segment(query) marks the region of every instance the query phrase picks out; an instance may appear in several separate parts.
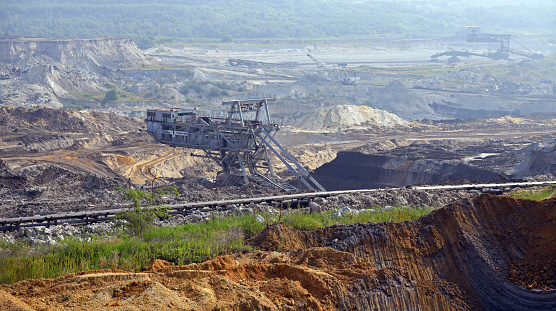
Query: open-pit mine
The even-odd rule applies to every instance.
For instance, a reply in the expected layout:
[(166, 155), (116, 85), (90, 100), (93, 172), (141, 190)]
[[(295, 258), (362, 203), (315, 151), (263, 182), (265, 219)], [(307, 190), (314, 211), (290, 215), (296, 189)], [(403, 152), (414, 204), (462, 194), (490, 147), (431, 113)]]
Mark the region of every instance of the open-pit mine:
[[(130, 203), (115, 187), (147, 192), (170, 185), (178, 191), (160, 198), (160, 204), (171, 206), (195, 202), (219, 201), (339, 190), (343, 193), (295, 200), (301, 210), (311, 212), (370, 209), (382, 212), (396, 206), (435, 208), (433, 212), (414, 221), (335, 225), (309, 231), (297, 231), (281, 220), (283, 200), (230, 204), (217, 209), (206, 206), (156, 222), (161, 227), (205, 222), (215, 217), (272, 210), (265, 230), (244, 241), (250, 248), (185, 266), (155, 258), (144, 272), (115, 269), (76, 271), (50, 279), (32, 279), (0, 285), (0, 310), (395, 310), (556, 310), (556, 201), (552, 198), (537, 202), (462, 188), (428, 190), (421, 186), (554, 181), (556, 173), (556, 58), (548, 52), (542, 60), (516, 56), (501, 60), (472, 58), (456, 63), (429, 62), (435, 46), (434, 42), (363, 42), (258, 44), (252, 43), (162, 46), (141, 52), (130, 40), (110, 39), (65, 40), (20, 38), (0, 38), (0, 225), (4, 219), (121, 209)], [(77, 225), (57, 223), (9, 226), (0, 235), (0, 258), (9, 254), (7, 243), (24, 243), (38, 248), (63, 243), (63, 238), (109, 233), (110, 224), (99, 225), (96, 217)], [(377, 189), (363, 193), (344, 192), (356, 189)], [(509, 185), (495, 191), (502, 194), (511, 189)]]

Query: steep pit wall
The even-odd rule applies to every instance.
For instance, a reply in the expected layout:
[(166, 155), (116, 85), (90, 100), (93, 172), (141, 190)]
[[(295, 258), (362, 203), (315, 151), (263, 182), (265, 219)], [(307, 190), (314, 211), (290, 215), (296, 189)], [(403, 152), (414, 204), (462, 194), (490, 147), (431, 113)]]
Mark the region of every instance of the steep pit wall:
[(18, 38), (14, 39), (0, 39), (0, 62), (13, 63), (18, 63), (38, 59), (42, 61), (49, 59), (49, 63), (60, 63), (67, 66), (72, 66), (87, 67), (96, 71), (105, 67), (112, 67), (117, 68), (123, 65), (133, 66), (143, 64), (146, 60), (145, 55), (135, 45), (130, 39), (105, 38), (93, 39), (57, 39), (35, 38)]
[[(0, 39), (0, 74), (7, 75), (7, 80), (2, 81), (2, 88), (8, 91), (0, 94), (0, 98), (5, 104), (19, 106), (42, 104), (51, 107), (61, 108), (62, 104), (59, 99), (64, 98), (71, 94), (78, 94), (82, 92), (95, 93), (106, 91), (106, 84), (111, 82), (105, 77), (112, 76), (118, 72), (120, 68), (137, 66), (148, 63), (145, 55), (130, 39), (62, 39), (28, 38), (14, 38)], [(18, 96), (7, 96), (11, 94), (18, 94)]]
[[(291, 251), (292, 261), (299, 265), (327, 271), (335, 281), (326, 280), (325, 274), (318, 279), (327, 284), (321, 288), (326, 290), (336, 309), (349, 310), (556, 310), (556, 262), (553, 257), (556, 252), (556, 203), (555, 199), (539, 202), (487, 195), (483, 195), (473, 199), (450, 205), (412, 222), (397, 223), (359, 224), (329, 227), (308, 232), (297, 231), (279, 223), (268, 228), (259, 235), (250, 240), (251, 245), (270, 251)], [(312, 294), (316, 296), (317, 290), (310, 284), (318, 284), (319, 280), (308, 279), (298, 281)], [(344, 265), (345, 270), (330, 271)], [(335, 249), (336, 254), (327, 248)], [(277, 279), (283, 277), (277, 273)]]
[(460, 161), (425, 159), (412, 159), (402, 156), (377, 155), (354, 152), (339, 152), (334, 160), (316, 169), (312, 174), (327, 190), (338, 190), (395, 187), (402, 187), (420, 183), (439, 183), (447, 180), (454, 181), (465, 179), (487, 182), (497, 177), (499, 173), (473, 167)]
[(524, 160), (517, 165), (516, 165), (513, 172), (513, 176), (517, 178), (521, 178), (529, 176), (542, 175), (556, 175), (556, 138), (553, 134), (552, 136), (547, 136), (545, 141), (534, 143), (524, 148), (523, 148), (521, 156)]

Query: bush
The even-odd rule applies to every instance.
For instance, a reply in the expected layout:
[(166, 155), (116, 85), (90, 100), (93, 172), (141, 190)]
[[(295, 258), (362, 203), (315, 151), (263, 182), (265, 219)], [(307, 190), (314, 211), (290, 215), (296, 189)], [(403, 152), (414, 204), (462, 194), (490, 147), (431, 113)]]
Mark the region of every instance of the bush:
[(186, 85), (185, 85), (181, 87), (178, 91), (183, 95), (187, 95), (189, 92), (189, 87)]
[(211, 97), (216, 97), (220, 96), (221, 92), (219, 89), (215, 88), (211, 89), (211, 90), (208, 95)]
[(109, 90), (111, 91), (106, 92), (105, 96), (103, 100), (103, 102), (114, 101), (115, 101), (119, 98), (118, 93), (116, 89)]
[(232, 37), (229, 35), (225, 35), (221, 40), (221, 42), (225, 43), (229, 43), (233, 41)]
[[(130, 209), (117, 214), (115, 219), (126, 220), (126, 222), (124, 226), (131, 235), (136, 236), (140, 236), (151, 226), (154, 219), (159, 218), (166, 218), (170, 217), (167, 211), (168, 208), (156, 205), (156, 201), (160, 200), (160, 198), (170, 192), (176, 194), (177, 194), (176, 188), (168, 186), (167, 187), (154, 191), (153, 195), (139, 190), (120, 187), (117, 187), (116, 190), (120, 191), (124, 194), (124, 198), (133, 202), (127, 207)], [(141, 203), (145, 204), (145, 207), (141, 207)]]

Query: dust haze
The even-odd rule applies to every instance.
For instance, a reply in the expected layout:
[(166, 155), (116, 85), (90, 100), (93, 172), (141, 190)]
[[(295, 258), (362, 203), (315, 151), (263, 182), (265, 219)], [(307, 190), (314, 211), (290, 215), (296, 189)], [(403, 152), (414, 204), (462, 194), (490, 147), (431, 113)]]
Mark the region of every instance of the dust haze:
[[(387, 213), (394, 206), (437, 209), (433, 213), (412, 222), (340, 225), (305, 232), (292, 229), (285, 222), (274, 222), (286, 211), (276, 207), (284, 200), (271, 203), (228, 204), (221, 209), (203, 208), (154, 222), (161, 228), (208, 222), (213, 218), (235, 215), (265, 215), (275, 223), (245, 242), (246, 250), (180, 267), (155, 257), (146, 272), (136, 273), (115, 269), (80, 272), (54, 279), (28, 280), (0, 287), (0, 304), (19, 310), (53, 310), (60, 306), (74, 311), (86, 305), (98, 311), (114, 307), (147, 309), (282, 310), (374, 309), (473, 310), (554, 310), (554, 198), (538, 202), (508, 198), (505, 194), (517, 182), (552, 182), (556, 173), (556, 30), (553, 17), (556, 7), (552, 1), (289, 1), (180, 3), (162, 0), (139, 5), (136, 0), (118, 4), (103, 1), (93, 4), (56, 1), (40, 6), (33, 0), (26, 7), (10, 0), (0, 11), (0, 147), (0, 227), (0, 256), (7, 254), (2, 245), (24, 243), (37, 248), (63, 245), (64, 238), (86, 239), (92, 235), (117, 238), (118, 230), (113, 223), (93, 221), (80, 225), (60, 224), (14, 229), (14, 219), (63, 213), (102, 211), (126, 207), (129, 203), (115, 187), (148, 191), (152, 185), (176, 187), (177, 194), (165, 196), (160, 203), (166, 205), (284, 195), (309, 191), (279, 156), (271, 152), (264, 161), (274, 176), (256, 179), (253, 168), (241, 168), (245, 178), (231, 179), (218, 159), (228, 151), (177, 147), (154, 139), (146, 130), (146, 109), (184, 109), (208, 120), (227, 115), (225, 101), (276, 98), (269, 106), (270, 123), (279, 129), (273, 138), (327, 190), (378, 189), (364, 193), (344, 193), (305, 201), (301, 211), (356, 215), (361, 210)], [(481, 184), (486, 183), (508, 184), (507, 188), (476, 190), (419, 190), (416, 186)], [(278, 180), (290, 186), (287, 191), (276, 186)]]

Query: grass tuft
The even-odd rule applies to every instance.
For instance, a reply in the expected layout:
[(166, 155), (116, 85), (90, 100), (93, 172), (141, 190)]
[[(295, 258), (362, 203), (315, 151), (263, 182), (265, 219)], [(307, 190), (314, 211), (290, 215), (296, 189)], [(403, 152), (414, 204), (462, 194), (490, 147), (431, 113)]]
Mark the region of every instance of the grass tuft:
[(556, 186), (549, 186), (539, 189), (521, 189), (511, 194), (511, 197), (518, 199), (527, 199), (539, 201), (545, 199), (550, 198), (555, 195), (556, 190)]

